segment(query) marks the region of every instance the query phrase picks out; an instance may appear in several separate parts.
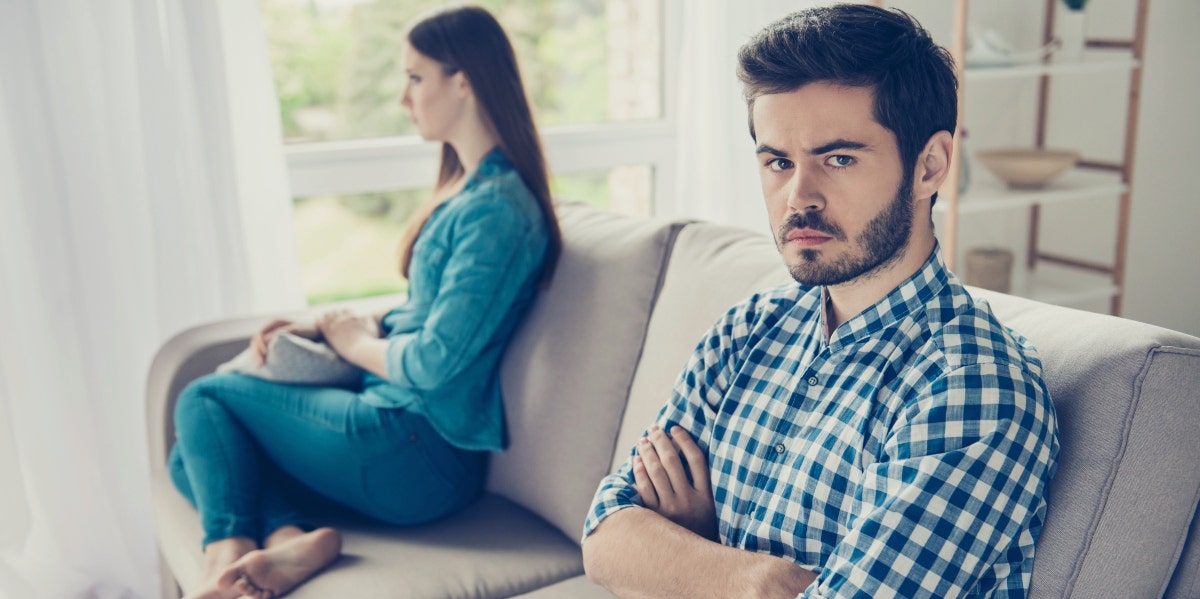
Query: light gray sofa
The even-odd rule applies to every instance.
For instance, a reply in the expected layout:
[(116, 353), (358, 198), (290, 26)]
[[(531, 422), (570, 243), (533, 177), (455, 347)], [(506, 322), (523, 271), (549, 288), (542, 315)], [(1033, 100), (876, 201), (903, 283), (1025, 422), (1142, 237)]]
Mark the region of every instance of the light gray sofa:
[[(511, 448), (492, 458), (485, 496), (464, 512), (442, 521), (407, 529), (347, 520), (333, 523), (346, 532), (344, 555), (334, 566), (293, 593), (292, 597), (386, 598), (609, 597), (584, 577), (579, 547), (580, 529), (598, 481), (624, 460), (632, 443), (656, 413), (697, 340), (721, 313), (756, 290), (788, 281), (770, 237), (720, 225), (622, 217), (580, 205), (563, 205), (560, 212), (566, 247), (552, 286), (543, 293), (506, 354), (502, 371)], [(1032, 590), (1033, 597), (1200, 598), (1200, 525), (1191, 526), (1200, 493), (1200, 339), (1128, 320), (1052, 306), (977, 289), (1004, 322), (1030, 339), (1039, 349), (1060, 423), (1062, 451), (1045, 528), (1039, 541)], [(198, 515), (172, 487), (164, 462), (174, 438), (172, 415), (175, 398), (186, 384), (240, 351), (264, 318), (221, 322), (184, 331), (161, 347), (149, 374), (147, 405), (153, 476), (154, 517), (163, 565), (164, 597), (197, 584), (202, 565)], [(348, 303), (355, 308), (374, 309), (400, 300), (390, 297)]]

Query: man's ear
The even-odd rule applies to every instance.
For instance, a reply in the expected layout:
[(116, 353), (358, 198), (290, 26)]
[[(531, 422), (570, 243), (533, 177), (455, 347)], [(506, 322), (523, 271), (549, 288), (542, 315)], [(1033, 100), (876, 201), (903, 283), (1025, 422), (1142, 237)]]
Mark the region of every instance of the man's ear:
[(928, 198), (938, 191), (949, 174), (951, 157), (953, 150), (953, 142), (951, 134), (944, 130), (938, 132), (931, 136), (917, 158), (913, 181), (913, 192), (915, 198)]

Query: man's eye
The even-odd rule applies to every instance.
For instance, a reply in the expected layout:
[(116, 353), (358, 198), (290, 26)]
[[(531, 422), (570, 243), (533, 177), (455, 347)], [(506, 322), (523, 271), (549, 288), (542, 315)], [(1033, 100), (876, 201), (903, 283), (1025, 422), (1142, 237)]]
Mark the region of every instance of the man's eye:
[(845, 168), (854, 164), (855, 160), (852, 156), (844, 155), (833, 155), (826, 160), (826, 164), (835, 168)]
[(791, 161), (783, 158), (773, 158), (766, 163), (766, 167), (770, 170), (776, 172), (781, 172), (785, 170), (790, 169), (793, 165)]

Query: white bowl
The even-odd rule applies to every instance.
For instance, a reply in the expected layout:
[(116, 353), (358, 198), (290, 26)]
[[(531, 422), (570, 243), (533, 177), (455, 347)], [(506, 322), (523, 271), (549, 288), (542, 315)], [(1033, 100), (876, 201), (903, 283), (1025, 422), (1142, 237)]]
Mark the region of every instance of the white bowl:
[(1018, 188), (1034, 188), (1043, 186), (1075, 165), (1079, 158), (1079, 152), (1072, 150), (1012, 148), (1002, 148), (976, 151), (976, 157), (983, 166), (1011, 187)]

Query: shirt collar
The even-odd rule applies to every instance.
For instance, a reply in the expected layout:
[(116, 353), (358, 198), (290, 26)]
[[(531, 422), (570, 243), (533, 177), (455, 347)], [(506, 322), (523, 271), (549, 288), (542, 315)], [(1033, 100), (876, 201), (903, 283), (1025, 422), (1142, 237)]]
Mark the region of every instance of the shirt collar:
[[(920, 310), (933, 298), (942, 292), (949, 281), (950, 275), (941, 258), (939, 244), (935, 241), (933, 250), (922, 267), (878, 302), (838, 326), (829, 339), (829, 346), (832, 352), (844, 346), (868, 338)], [(825, 309), (821, 309), (821, 331), (825, 330)], [(826, 299), (826, 289), (822, 288), (822, 300)]]
[(475, 182), (496, 176), (513, 169), (513, 165), (498, 145), (484, 155), (476, 169), (471, 175), (469, 180), (466, 186), (469, 186)]

